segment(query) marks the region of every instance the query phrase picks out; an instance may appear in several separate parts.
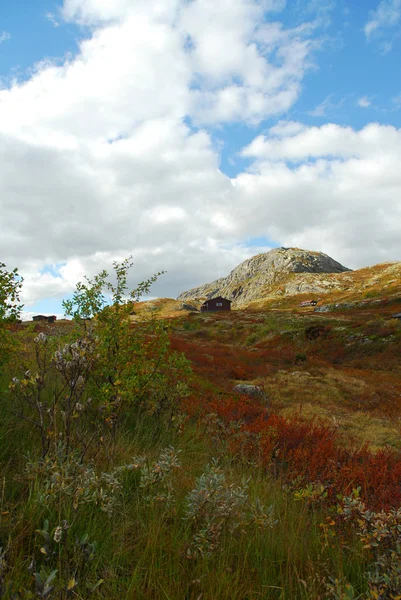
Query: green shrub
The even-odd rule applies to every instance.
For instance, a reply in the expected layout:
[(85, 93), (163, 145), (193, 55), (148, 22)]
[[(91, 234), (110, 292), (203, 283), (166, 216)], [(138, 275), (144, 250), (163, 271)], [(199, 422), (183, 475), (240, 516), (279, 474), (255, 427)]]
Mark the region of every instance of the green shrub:
[(215, 460), (197, 480), (194, 488), (188, 495), (186, 499), (186, 519), (192, 523), (193, 536), (187, 551), (188, 558), (210, 556), (219, 548), (222, 535), (228, 531), (232, 536), (236, 532), (243, 534), (254, 527), (263, 530), (273, 527), (276, 523), (273, 517), (273, 507), (264, 508), (258, 500), (251, 502), (248, 493), (248, 482), (244, 480), (240, 486), (228, 482), (225, 473)]
[(15, 340), (10, 334), (8, 330), (8, 324), (16, 323), (19, 319), (21, 311), (23, 307), (20, 303), (19, 297), (23, 279), (19, 276), (17, 268), (9, 272), (5, 264), (0, 261), (0, 369), (8, 362), (16, 349)]
[[(49, 453), (56, 454), (61, 444), (67, 457), (70, 452), (80, 451), (82, 459), (87, 456), (91, 445), (101, 446), (107, 454), (113, 451), (117, 428), (131, 410), (142, 410), (155, 416), (166, 415), (171, 418), (178, 409), (178, 401), (188, 394), (188, 381), (191, 373), (188, 361), (182, 354), (171, 351), (168, 331), (163, 321), (152, 319), (133, 325), (128, 317), (132, 310), (132, 303), (138, 301), (141, 295), (147, 292), (157, 275), (142, 283), (131, 293), (127, 293), (127, 276), (131, 263), (126, 260), (121, 263), (114, 263), (115, 283), (110, 283), (107, 272), (103, 271), (92, 280), (87, 279), (85, 283), (79, 283), (72, 299), (63, 303), (67, 315), (72, 316), (76, 323), (76, 330), (72, 340), (56, 348), (46, 335), (41, 332), (35, 339), (35, 365), (13, 378), (10, 387), (14, 397), (17, 417), (29, 423), (39, 434), (43, 458)], [(111, 303), (107, 304), (107, 293), (111, 295)]]
[(252, 333), (246, 337), (245, 341), (245, 345), (250, 346), (251, 346), (258, 342), (260, 338), (259, 334), (258, 332), (254, 332)]

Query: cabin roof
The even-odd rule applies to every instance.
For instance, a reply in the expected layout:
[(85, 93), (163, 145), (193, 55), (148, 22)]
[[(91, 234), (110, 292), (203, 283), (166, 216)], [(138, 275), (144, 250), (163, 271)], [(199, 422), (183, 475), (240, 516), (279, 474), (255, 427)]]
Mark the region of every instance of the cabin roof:
[(217, 296), (219, 297), (215, 297), (207, 299), (203, 304), (205, 304), (210, 301), (220, 300), (224, 300), (224, 301), (232, 303), (232, 301), (228, 299), (221, 296)]

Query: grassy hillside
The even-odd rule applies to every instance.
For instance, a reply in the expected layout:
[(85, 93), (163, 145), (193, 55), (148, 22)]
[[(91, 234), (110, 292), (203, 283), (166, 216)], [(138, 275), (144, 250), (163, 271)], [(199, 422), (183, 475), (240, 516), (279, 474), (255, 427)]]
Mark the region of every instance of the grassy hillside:
[(256, 383), (266, 391), (269, 407), (279, 414), (288, 415), (300, 412), (308, 418), (314, 415), (324, 418), (336, 427), (344, 440), (359, 443), (367, 441), (375, 448), (391, 444), (399, 448), (399, 422), (401, 391), (399, 358), (401, 338), (401, 322), (388, 316), (395, 310), (396, 305), (386, 305), (380, 309), (358, 309), (319, 314), (302, 308), (296, 313), (289, 311), (234, 311), (230, 313), (190, 315), (174, 328), (174, 346), (187, 352), (201, 375), (218, 386), (221, 393), (231, 393), (235, 384), (246, 382)]
[[(285, 276), (285, 281), (276, 286), (269, 286), (262, 289), (257, 300), (248, 303), (243, 307), (256, 309), (271, 306), (284, 307), (296, 307), (303, 299), (316, 298), (322, 303), (370, 302), (374, 300), (395, 302), (401, 295), (401, 263), (385, 263), (341, 274), (289, 274)], [(308, 291), (302, 292), (305, 287)]]
[[(399, 422), (401, 395), (401, 323), (389, 317), (401, 307), (391, 282), (385, 296), (341, 296), (348, 304), (320, 314), (300, 307), (297, 295), (273, 307), (207, 314), (184, 311), (179, 301), (159, 300), (105, 312), (85, 330), (73, 323), (15, 325), (7, 331), (20, 346), (1, 378), (2, 419), (0, 425), (0, 461), (2, 466), (0, 592), (1, 598), (69, 598), (209, 600), (288, 599), (388, 599), (400, 597), (401, 465)], [(256, 384), (261, 394), (252, 397), (234, 392), (235, 384)], [(375, 271), (366, 290), (379, 292), (384, 268)], [(329, 304), (342, 304), (334, 291), (328, 298)]]

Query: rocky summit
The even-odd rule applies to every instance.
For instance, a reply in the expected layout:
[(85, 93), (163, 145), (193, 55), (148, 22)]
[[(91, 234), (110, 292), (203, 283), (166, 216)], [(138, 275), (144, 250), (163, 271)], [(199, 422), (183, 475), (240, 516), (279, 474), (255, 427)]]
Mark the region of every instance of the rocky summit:
[(189, 299), (201, 299), (222, 296), (233, 301), (234, 305), (241, 306), (267, 296), (288, 295), (303, 293), (323, 293), (336, 284), (327, 277), (316, 277), (317, 274), (322, 275), (338, 274), (351, 271), (349, 269), (322, 252), (311, 251), (294, 248), (287, 248), (281, 247), (248, 259), (236, 267), (228, 276), (179, 294), (178, 300), (185, 301)]

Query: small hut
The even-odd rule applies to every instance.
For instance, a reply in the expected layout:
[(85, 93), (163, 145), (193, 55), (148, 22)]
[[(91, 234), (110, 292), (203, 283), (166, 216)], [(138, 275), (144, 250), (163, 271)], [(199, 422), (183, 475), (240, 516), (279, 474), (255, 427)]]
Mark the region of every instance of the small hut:
[(38, 322), (46, 322), (51, 323), (55, 322), (57, 317), (54, 315), (49, 316), (41, 315), (37, 315), (32, 317), (33, 321)]
[(301, 308), (302, 307), (316, 306), (318, 302), (317, 300), (309, 300), (305, 301), (302, 301), (300, 304)]
[(201, 305), (200, 310), (201, 312), (220, 311), (224, 311), (231, 310), (231, 301), (220, 296), (215, 298), (207, 300)]

